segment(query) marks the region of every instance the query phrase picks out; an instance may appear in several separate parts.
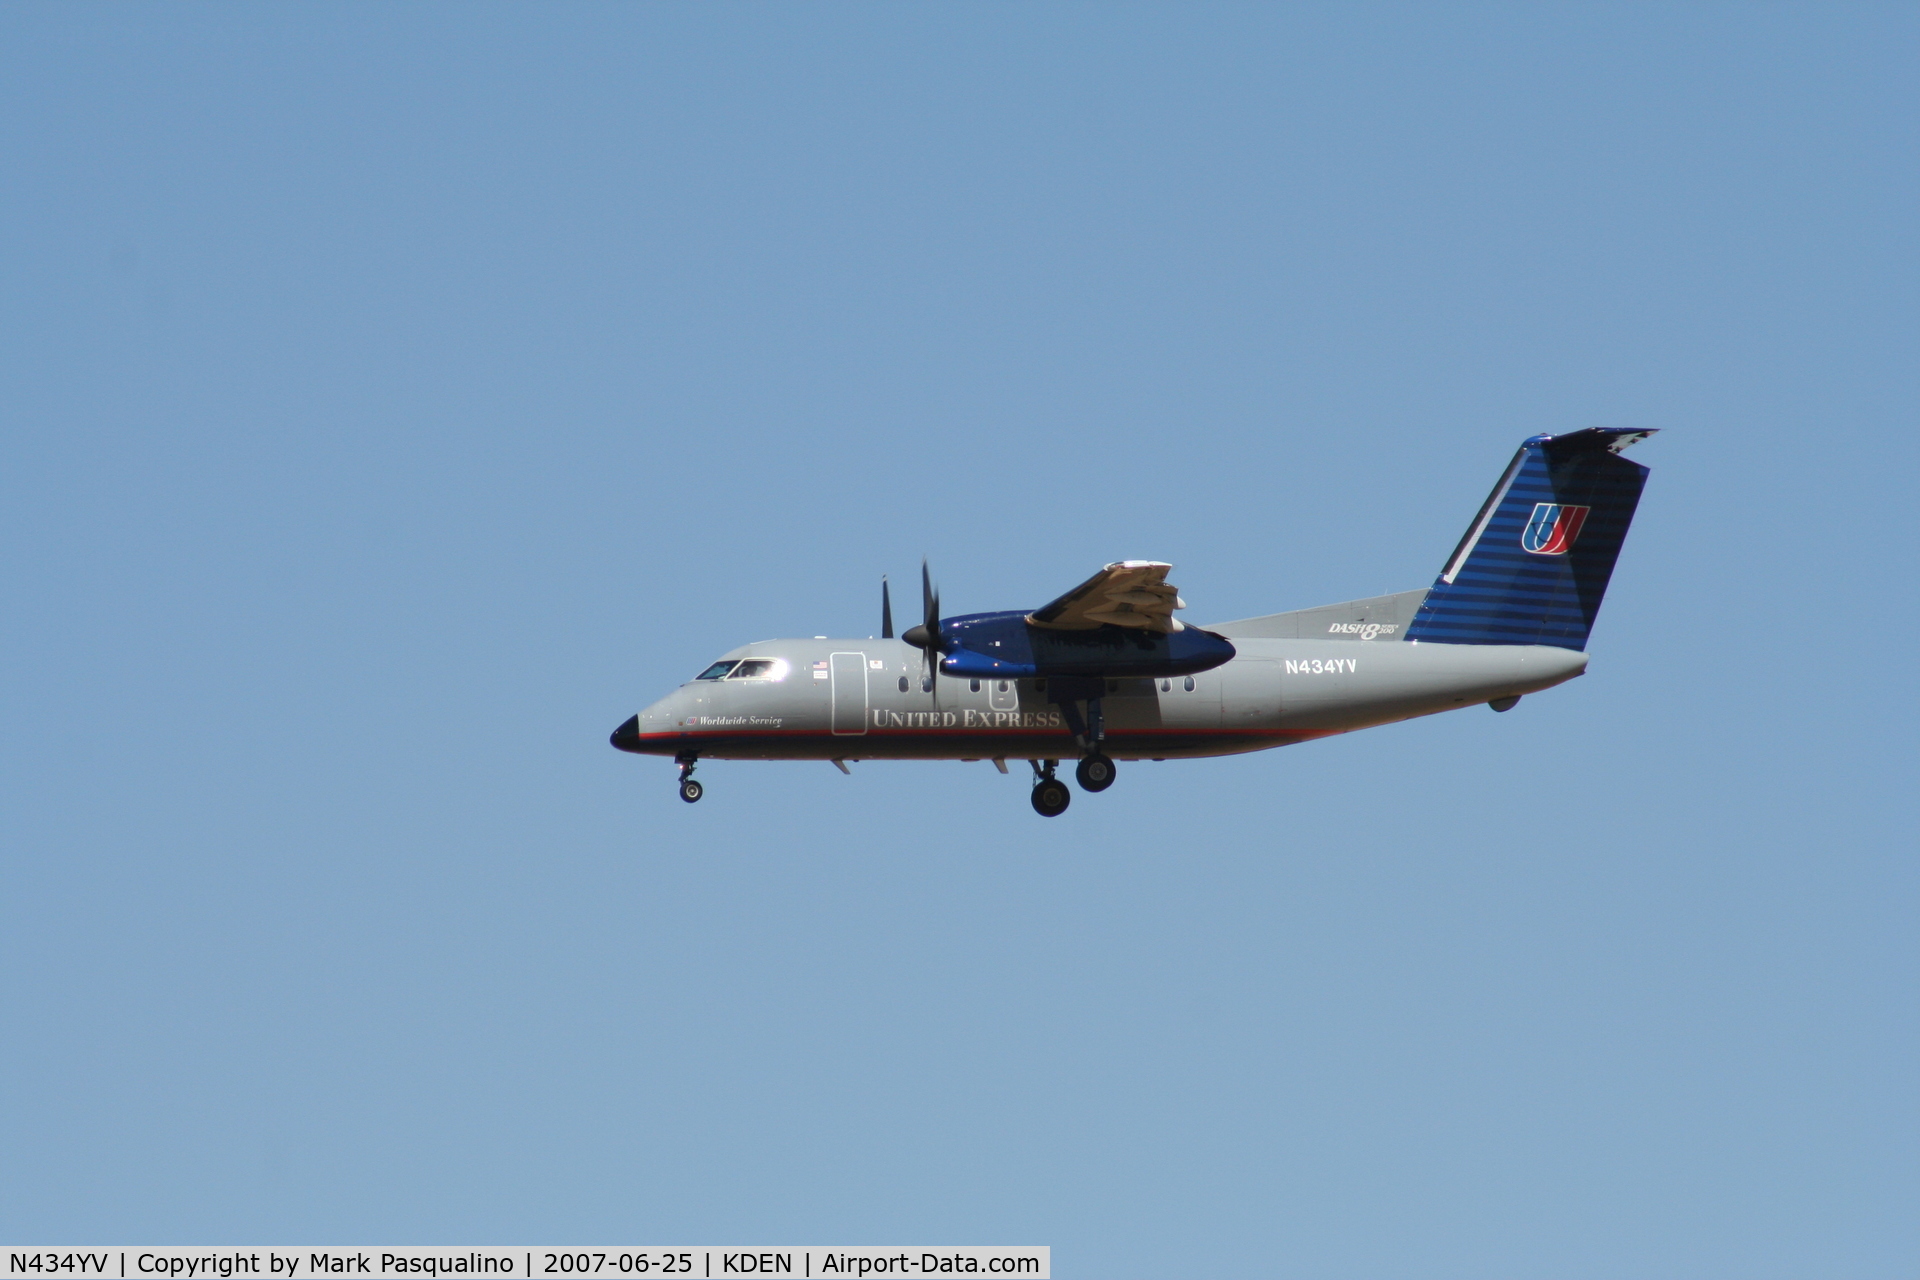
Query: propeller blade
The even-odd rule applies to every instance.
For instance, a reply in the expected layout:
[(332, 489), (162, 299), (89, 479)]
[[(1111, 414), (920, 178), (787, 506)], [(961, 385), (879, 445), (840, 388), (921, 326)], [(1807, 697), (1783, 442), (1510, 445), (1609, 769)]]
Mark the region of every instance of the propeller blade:
[(894, 635), (890, 603), (890, 597), (887, 577), (883, 574), (882, 629), (882, 638), (892, 639)]
[(922, 559), (923, 621), (907, 629), (899, 638), (922, 649), (924, 665), (923, 691), (933, 692), (937, 684), (939, 662), (943, 647), (940, 626), (940, 608), (938, 594), (932, 585), (927, 561)]

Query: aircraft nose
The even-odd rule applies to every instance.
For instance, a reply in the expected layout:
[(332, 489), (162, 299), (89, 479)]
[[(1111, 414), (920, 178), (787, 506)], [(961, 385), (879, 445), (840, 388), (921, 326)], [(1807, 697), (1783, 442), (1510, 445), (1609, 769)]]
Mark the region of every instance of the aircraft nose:
[(640, 748), (639, 727), (639, 716), (636, 714), (618, 727), (610, 736), (610, 744), (621, 751), (638, 752)]

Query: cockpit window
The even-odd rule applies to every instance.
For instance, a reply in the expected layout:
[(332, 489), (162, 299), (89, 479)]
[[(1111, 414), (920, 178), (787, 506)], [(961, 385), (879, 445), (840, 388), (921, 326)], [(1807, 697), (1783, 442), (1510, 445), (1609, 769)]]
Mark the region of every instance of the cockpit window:
[(729, 679), (779, 679), (781, 664), (777, 660), (757, 659), (748, 659), (740, 662), (736, 669), (730, 675)]
[(723, 660), (713, 664), (696, 678), (700, 680), (718, 680), (724, 678), (737, 664), (735, 660)]

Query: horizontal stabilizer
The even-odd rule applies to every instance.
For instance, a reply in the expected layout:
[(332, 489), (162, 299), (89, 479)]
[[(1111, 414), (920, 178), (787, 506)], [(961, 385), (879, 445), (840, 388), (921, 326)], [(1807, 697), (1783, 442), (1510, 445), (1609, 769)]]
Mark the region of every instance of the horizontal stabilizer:
[(1428, 592), (1423, 588), (1411, 591), (1212, 625), (1208, 629), (1233, 639), (1307, 639), (1400, 640)]

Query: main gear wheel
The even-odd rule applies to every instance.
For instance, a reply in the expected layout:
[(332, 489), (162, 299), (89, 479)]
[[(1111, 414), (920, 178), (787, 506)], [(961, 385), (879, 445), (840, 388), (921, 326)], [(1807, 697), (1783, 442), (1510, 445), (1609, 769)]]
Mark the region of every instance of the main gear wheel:
[(1116, 775), (1114, 762), (1102, 753), (1096, 752), (1088, 755), (1081, 760), (1076, 768), (1076, 780), (1082, 789), (1091, 793), (1103, 791), (1112, 785)]

